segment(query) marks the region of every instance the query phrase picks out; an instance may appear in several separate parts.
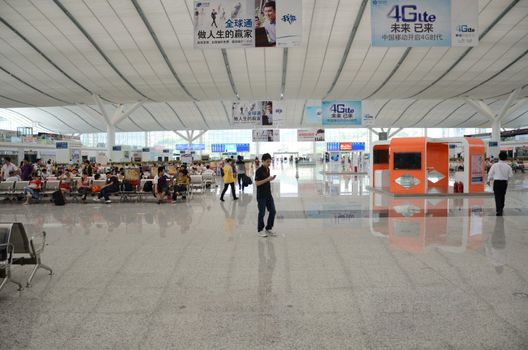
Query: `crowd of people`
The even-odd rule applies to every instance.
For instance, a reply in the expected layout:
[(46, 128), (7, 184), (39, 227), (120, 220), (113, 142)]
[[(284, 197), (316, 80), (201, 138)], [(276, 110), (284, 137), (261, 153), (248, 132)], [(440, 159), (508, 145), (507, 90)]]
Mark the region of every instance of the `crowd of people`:
[[(172, 162), (157, 163), (151, 164), (131, 163), (119, 165), (111, 165), (104, 166), (87, 160), (79, 164), (60, 165), (50, 160), (44, 162), (39, 158), (33, 163), (26, 159), (21, 162), (19, 166), (12, 163), (10, 157), (5, 157), (0, 172), (0, 181), (28, 181), (28, 186), (24, 188), (25, 204), (29, 204), (38, 198), (46, 180), (60, 180), (60, 189), (64, 194), (75, 190), (80, 196), (84, 202), (90, 194), (97, 194), (96, 201), (103, 200), (107, 203), (111, 203), (110, 194), (124, 190), (132, 191), (132, 187), (137, 186), (140, 179), (152, 179), (151, 184), (145, 188), (145, 192), (152, 192), (159, 203), (175, 200), (179, 198), (186, 199), (191, 175), (208, 175), (212, 177), (218, 176), (224, 179), (225, 189), (221, 197), (222, 201), (226, 189), (231, 185), (233, 189), (233, 198), (237, 199), (234, 188), (236, 178), (239, 186), (239, 190), (243, 190), (243, 182), (246, 172), (246, 165), (242, 157), (238, 156), (236, 161), (232, 158), (219, 161), (216, 168), (212, 169), (210, 165), (202, 162), (195, 162), (191, 164), (183, 164)], [(131, 168), (139, 169), (139, 175), (136, 182), (126, 178), (126, 171)], [(100, 187), (93, 185), (91, 180), (105, 180), (105, 185)]]

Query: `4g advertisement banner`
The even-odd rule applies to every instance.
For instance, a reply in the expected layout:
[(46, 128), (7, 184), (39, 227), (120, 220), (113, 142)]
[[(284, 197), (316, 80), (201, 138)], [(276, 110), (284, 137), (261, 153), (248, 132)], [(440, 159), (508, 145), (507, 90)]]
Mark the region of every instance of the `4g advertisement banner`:
[(440, 47), (463, 46), (474, 46), (478, 45), (479, 32), (478, 27), (478, 0), (371, 0), (372, 47)]
[(353, 126), (362, 127), (362, 108), (361, 101), (334, 100), (332, 101), (322, 101), (322, 117), (323, 125), (328, 126)]

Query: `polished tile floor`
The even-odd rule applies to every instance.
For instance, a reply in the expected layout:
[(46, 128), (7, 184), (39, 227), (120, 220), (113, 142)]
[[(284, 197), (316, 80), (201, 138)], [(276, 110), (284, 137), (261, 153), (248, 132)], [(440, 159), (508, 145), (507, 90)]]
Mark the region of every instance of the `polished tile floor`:
[[(162, 205), (152, 203), (68, 204), (63, 208), (41, 203), (27, 207), (17, 204), (0, 204), (0, 221), (20, 221), (31, 226), (31, 230), (46, 230), (50, 238), (42, 259), (54, 268), (56, 274), (50, 278), (43, 270), (35, 277), (32, 288), (18, 292), (12, 284), (0, 291), (0, 349), (528, 349), (528, 177), (517, 174), (508, 194), (504, 218), (495, 218), (493, 198), (397, 199), (368, 192), (368, 178), (336, 175), (325, 177), (319, 168), (290, 168), (286, 166), (271, 171), (279, 175), (273, 187), (278, 213), (275, 229), (280, 236), (272, 238), (256, 238), (256, 200), (251, 188), (235, 202), (227, 195), (225, 203), (220, 203), (216, 191), (196, 196), (187, 202)], [(24, 280), (31, 268), (15, 266), (13, 276)]]

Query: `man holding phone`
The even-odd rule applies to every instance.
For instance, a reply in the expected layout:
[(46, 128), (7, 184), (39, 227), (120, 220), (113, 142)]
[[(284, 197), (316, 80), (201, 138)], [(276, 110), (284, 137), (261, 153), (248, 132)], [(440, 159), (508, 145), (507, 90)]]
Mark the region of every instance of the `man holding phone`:
[[(255, 174), (255, 182), (257, 189), (258, 217), (258, 230), (257, 235), (261, 237), (266, 237), (269, 235), (273, 236), (277, 235), (272, 230), (274, 222), (276, 211), (274, 202), (271, 191), (271, 183), (276, 177), (276, 175), (270, 176), (271, 155), (267, 153), (262, 156), (262, 165), (257, 170)], [(264, 219), (266, 208), (269, 213), (266, 226), (264, 225)], [(265, 231), (263, 233), (264, 227)]]

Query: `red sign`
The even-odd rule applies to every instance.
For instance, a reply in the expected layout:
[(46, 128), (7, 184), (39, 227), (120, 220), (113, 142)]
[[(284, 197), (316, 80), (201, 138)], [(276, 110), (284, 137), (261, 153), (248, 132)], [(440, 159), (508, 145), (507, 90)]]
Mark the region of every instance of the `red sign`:
[(344, 143), (340, 143), (340, 151), (352, 151), (352, 143), (348, 142)]

